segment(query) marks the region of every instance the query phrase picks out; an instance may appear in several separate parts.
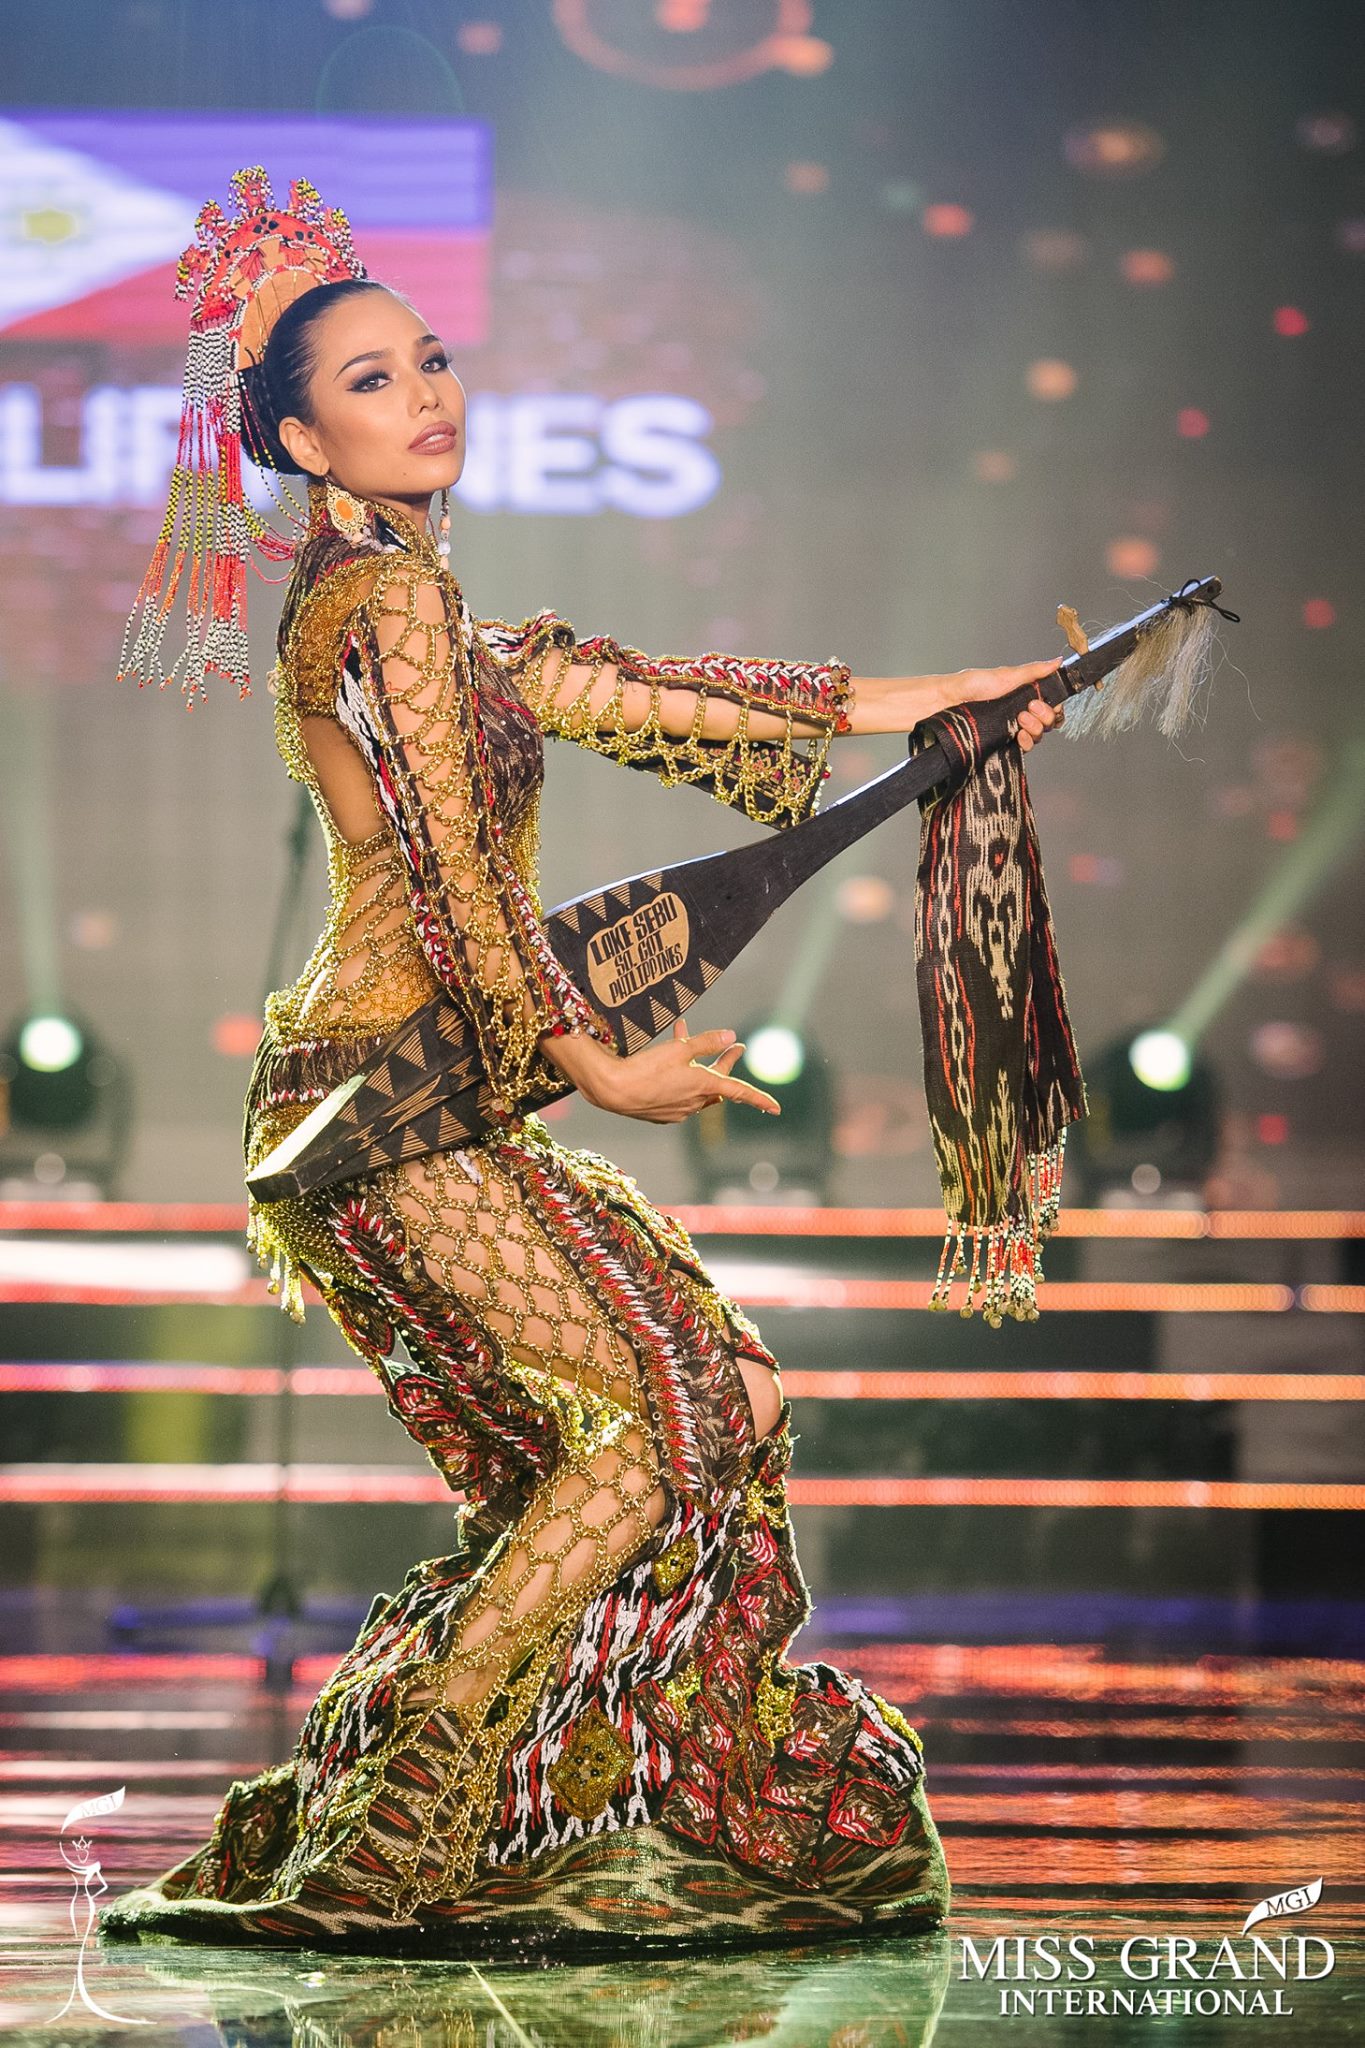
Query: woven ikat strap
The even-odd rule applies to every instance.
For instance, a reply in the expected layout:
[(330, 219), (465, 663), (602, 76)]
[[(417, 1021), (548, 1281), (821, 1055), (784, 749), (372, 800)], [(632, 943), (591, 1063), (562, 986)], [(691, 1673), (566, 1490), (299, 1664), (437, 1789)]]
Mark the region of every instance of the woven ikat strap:
[(1035, 1320), (1042, 1247), (1057, 1221), (1066, 1127), (1087, 1113), (1084, 1085), (1068, 1015), (1021, 750), (1013, 744), (983, 751), (1005, 716), (990, 703), (956, 707), (923, 722), (911, 737), (911, 753), (937, 739), (952, 767), (952, 777), (920, 800), (921, 824), (916, 896), (915, 955), (927, 1101), (948, 1226), (930, 1307), (947, 1309), (954, 1276), (968, 1275), (961, 1315), (972, 1315), (978, 1286), (986, 1322), (997, 1328), (1004, 1316)]

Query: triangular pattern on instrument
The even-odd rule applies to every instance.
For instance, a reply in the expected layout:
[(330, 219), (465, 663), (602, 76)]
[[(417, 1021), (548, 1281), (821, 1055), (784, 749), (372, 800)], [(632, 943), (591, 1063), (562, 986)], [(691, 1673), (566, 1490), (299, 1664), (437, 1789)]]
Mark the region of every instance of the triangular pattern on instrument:
[(386, 1058), (390, 1061), (401, 1060), (408, 1064), (420, 1066), (425, 1063), (425, 1055), (423, 1043), (423, 1035), (419, 1027), (410, 1031), (394, 1046), (390, 1048)]
[(715, 963), (703, 959), (698, 962), (698, 966), (704, 988), (709, 988), (722, 972), (722, 968)]
[(655, 998), (650, 997), (650, 1013), (656, 1034), (667, 1028), (673, 1021), (673, 1014)]
[(628, 1053), (634, 1053), (650, 1043), (650, 1034), (630, 1018), (626, 1016), (623, 1020), (626, 1048)]
[(579, 908), (577, 904), (569, 904), (558, 913), (558, 917), (577, 935), (580, 929), (580, 919)]

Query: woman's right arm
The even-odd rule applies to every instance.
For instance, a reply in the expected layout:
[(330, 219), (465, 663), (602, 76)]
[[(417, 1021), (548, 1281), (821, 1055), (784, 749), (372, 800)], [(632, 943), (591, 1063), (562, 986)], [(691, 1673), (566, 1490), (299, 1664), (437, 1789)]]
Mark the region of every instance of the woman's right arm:
[[(548, 1037), (540, 1042), (546, 1056), (593, 1106), (652, 1122), (677, 1123), (718, 1100), (745, 1101), (772, 1114), (780, 1114), (780, 1106), (769, 1093), (732, 1077), (731, 1068), (745, 1048), (730, 1029), (715, 1029), (690, 1038), (683, 1017), (674, 1023), (673, 1037), (624, 1057), (585, 1034)], [(703, 1057), (718, 1054), (710, 1065), (702, 1064)]]
[(652, 1121), (677, 1121), (723, 1095), (777, 1109), (771, 1098), (729, 1077), (727, 1064), (743, 1050), (733, 1045), (714, 1070), (689, 1064), (699, 1048), (721, 1051), (725, 1033), (690, 1042), (685, 1034), (624, 1058), (616, 1052), (608, 1026), (572, 980), (552, 950), (535, 901), (504, 846), (502, 825), (494, 811), (458, 614), (442, 584), (419, 566), (402, 560), (385, 564), (351, 622), (349, 638), (358, 661), (343, 664), (336, 711), (369, 765), (376, 798), (395, 831), (409, 874), (412, 916), (429, 963), (472, 1020), (484, 1069), (506, 1111), (515, 1112), (551, 1074), (561, 1074), (597, 1106)]

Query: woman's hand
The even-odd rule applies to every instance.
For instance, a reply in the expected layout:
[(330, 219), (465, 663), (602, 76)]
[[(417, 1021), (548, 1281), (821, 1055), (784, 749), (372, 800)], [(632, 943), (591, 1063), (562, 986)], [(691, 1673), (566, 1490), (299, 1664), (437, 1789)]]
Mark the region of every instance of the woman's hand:
[[(1057, 670), (1065, 656), (1052, 659), (990, 669), (965, 669), (954, 673), (882, 678), (855, 676), (851, 678), (845, 730), (852, 734), (909, 734), (926, 719), (962, 703), (1006, 695)], [(1022, 750), (1027, 751), (1046, 729), (1062, 723), (1062, 712), (1036, 697), (1019, 717), (1017, 738)]]
[[(624, 1057), (587, 1034), (547, 1034), (538, 1041), (547, 1056), (594, 1106), (654, 1123), (678, 1123), (717, 1100), (744, 1101), (777, 1115), (781, 1107), (771, 1095), (731, 1076), (731, 1068), (745, 1048), (730, 1030), (712, 1030), (690, 1038), (684, 1017), (674, 1021), (673, 1037)], [(718, 1054), (711, 1065), (702, 1064), (701, 1054)]]
[[(943, 677), (947, 705), (981, 701), (1009, 694), (1026, 683), (1036, 683), (1059, 668), (1064, 655), (1051, 659), (994, 668), (961, 670)], [(1017, 740), (1021, 751), (1027, 752), (1048, 728), (1060, 727), (1064, 718), (1063, 706), (1051, 707), (1040, 697), (1030, 702), (1019, 715)]]

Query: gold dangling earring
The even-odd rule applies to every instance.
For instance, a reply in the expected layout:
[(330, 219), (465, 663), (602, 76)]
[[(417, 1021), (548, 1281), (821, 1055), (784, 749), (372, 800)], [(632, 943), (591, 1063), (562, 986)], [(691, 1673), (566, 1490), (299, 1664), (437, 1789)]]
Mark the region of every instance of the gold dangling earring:
[(367, 523), (364, 509), (353, 496), (333, 483), (329, 471), (323, 476), (328, 520), (335, 528), (349, 539), (360, 541), (366, 537)]
[(441, 507), (438, 525), (439, 529), (439, 537), (437, 543), (437, 552), (444, 566), (448, 567), (451, 548), (450, 539), (451, 524), (448, 487), (441, 487)]

